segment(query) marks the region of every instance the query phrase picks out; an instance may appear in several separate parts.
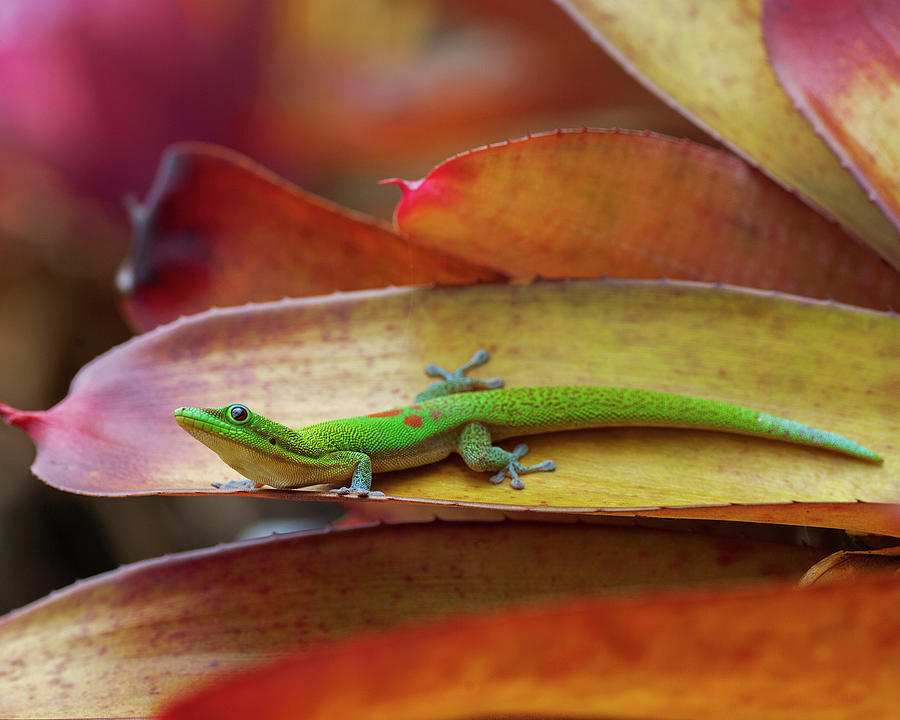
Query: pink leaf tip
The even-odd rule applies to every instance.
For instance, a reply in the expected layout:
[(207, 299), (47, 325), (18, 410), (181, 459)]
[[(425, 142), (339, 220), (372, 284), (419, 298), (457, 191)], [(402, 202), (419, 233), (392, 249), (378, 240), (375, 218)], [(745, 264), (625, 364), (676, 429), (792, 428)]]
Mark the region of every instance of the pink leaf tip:
[(394, 177), (396, 178), (389, 178), (378, 181), (380, 185), (384, 185), (393, 184), (398, 186), (401, 190), (405, 199), (409, 192), (417, 190), (424, 180), (424, 178), (418, 180), (410, 181)]
[(17, 427), (30, 434), (30, 429), (33, 424), (39, 417), (41, 413), (28, 411), (20, 411), (4, 403), (0, 402), (0, 418), (10, 425)]

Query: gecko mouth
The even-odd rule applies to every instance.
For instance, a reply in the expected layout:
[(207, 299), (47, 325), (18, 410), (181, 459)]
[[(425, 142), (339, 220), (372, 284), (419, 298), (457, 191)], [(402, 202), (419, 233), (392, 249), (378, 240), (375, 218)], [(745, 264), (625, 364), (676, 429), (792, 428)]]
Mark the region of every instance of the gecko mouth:
[(179, 426), (190, 434), (200, 439), (209, 434), (228, 434), (231, 428), (225, 421), (205, 409), (193, 407), (179, 407), (174, 412), (174, 417)]
[(223, 461), (246, 477), (255, 478), (259, 452), (247, 436), (248, 432), (255, 434), (248, 426), (236, 427), (211, 410), (193, 407), (180, 407), (174, 411), (175, 420), (186, 432), (217, 454)]
[(220, 411), (210, 409), (193, 407), (179, 407), (174, 412), (175, 419), (181, 428), (196, 439), (219, 454), (228, 462), (230, 458), (248, 453), (259, 454), (261, 442), (265, 442), (270, 449), (269, 458), (273, 452), (289, 456), (295, 455), (273, 436), (267, 433), (261, 433), (251, 425), (236, 426), (220, 416)]
[(174, 412), (175, 420), (183, 430), (217, 454), (223, 461), (242, 475), (260, 484), (266, 484), (278, 487), (284, 486), (287, 478), (290, 487), (308, 485), (298, 473), (298, 468), (302, 467), (304, 458), (275, 438), (249, 424), (236, 426), (220, 416), (223, 410), (191, 407), (179, 407)]
[(236, 453), (249, 450), (253, 444), (248, 442), (247, 433), (253, 433), (252, 429), (246, 426), (236, 427), (226, 421), (213, 412), (207, 409), (194, 407), (179, 407), (174, 412), (175, 420), (183, 430), (227, 460)]

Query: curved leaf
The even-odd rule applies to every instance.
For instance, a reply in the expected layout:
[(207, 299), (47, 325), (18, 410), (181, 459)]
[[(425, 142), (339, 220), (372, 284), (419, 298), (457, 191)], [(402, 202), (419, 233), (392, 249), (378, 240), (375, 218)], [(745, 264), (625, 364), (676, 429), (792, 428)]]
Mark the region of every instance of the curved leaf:
[(831, 584), (802, 589), (777, 585), (754, 588), (583, 600), (447, 620), (324, 645), (226, 680), (178, 704), (162, 715), (165, 720), (253, 717), (268, 720), (297, 717), (298, 707), (308, 719), (341, 717), (366, 718), (530, 717), (709, 718), (820, 720), (853, 717), (890, 719), (896, 715), (897, 679), (900, 668), (900, 617), (896, 611), (900, 596), (900, 577), (882, 577), (851, 584)]
[(819, 133), (870, 193), (872, 198), (896, 225), (900, 225), (900, 146), (895, 119), (900, 115), (900, 18), (897, 4), (889, 0), (827, 0), (793, 0), (789, 3), (764, 0), (763, 24), (766, 46), (781, 84)]
[(895, 546), (876, 550), (862, 551), (839, 551), (821, 560), (806, 572), (801, 580), (801, 584), (806, 585), (821, 582), (853, 582), (872, 573), (892, 572), (900, 575), (900, 547)]
[(164, 154), (155, 183), (145, 203), (133, 209), (134, 246), (118, 277), (124, 309), (132, 326), (142, 331), (176, 318), (214, 307), (356, 289), (437, 282), (450, 284), (499, 279), (501, 275), (439, 252), (419, 249), (378, 221), (346, 210), (299, 189), (238, 154), (212, 145), (193, 143), (174, 146)]
[(896, 268), (900, 269), (900, 234), (883, 215), (791, 103), (768, 63), (761, 32), (761, 0), (722, 0), (704, 3), (670, 2), (621, 3), (616, 0), (559, 0), (602, 46), (629, 67), (642, 81), (671, 99), (702, 126), (788, 188), (794, 188), (874, 248)]
[[(738, 435), (657, 428), (613, 428), (532, 436), (530, 459), (554, 458), (558, 471), (529, 479), (525, 492), (491, 484), (456, 458), (424, 467), (377, 477), (375, 487), (398, 499), (509, 509), (578, 510), (765, 503), (891, 503), (900, 499), (898, 447), (898, 319), (894, 315), (745, 291), (688, 284), (629, 281), (575, 281), (514, 286), (500, 285), (356, 293), (215, 311), (183, 320), (134, 339), (90, 363), (77, 375), (67, 398), (47, 412), (22, 412), (0, 405), (3, 418), (29, 432), (39, 448), (33, 471), (50, 484), (72, 491), (105, 495), (213, 492), (210, 482), (236, 478), (217, 456), (178, 428), (171, 414), (179, 405), (221, 406), (238, 400), (290, 426), (380, 411), (403, 404), (422, 387), (426, 362), (454, 365), (482, 346), (495, 353), (487, 372), (505, 377), (508, 385), (607, 384), (656, 389), (736, 402), (843, 434), (884, 455), (885, 465), (877, 466), (821, 450)], [(871, 506), (847, 511), (870, 530), (896, 528), (898, 519), (873, 519)], [(267, 491), (258, 495), (329, 499), (334, 495), (315, 491)], [(766, 513), (777, 522), (790, 522), (800, 510), (790, 505)], [(711, 509), (703, 516), (741, 519), (742, 508)]]
[(0, 620), (0, 667), (7, 668), (0, 700), (2, 717), (115, 717), (151, 714), (160, 703), (213, 677), (227, 675), (239, 667), (322, 640), (412, 620), (603, 590), (780, 576), (795, 579), (825, 552), (788, 544), (681, 532), (568, 524), (507, 522), (381, 526), (356, 530), (275, 537), (139, 563), (75, 585)]
[(619, 131), (578, 131), (539, 135), (463, 153), (439, 165), (424, 178), (414, 182), (397, 181), (404, 193), (394, 216), (398, 229), (418, 243), (520, 277), (598, 277), (605, 275), (634, 278), (674, 277), (679, 279), (713, 281), (788, 292), (883, 309), (900, 306), (900, 275), (830, 222), (729, 153), (663, 137)]

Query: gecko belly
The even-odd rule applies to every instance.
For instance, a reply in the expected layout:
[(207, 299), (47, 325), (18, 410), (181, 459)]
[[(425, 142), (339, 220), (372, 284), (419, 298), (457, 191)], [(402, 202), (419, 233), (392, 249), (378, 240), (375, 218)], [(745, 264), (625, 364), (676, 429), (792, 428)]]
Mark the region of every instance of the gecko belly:
[(394, 449), (384, 452), (377, 451), (368, 453), (372, 462), (374, 472), (383, 472), (406, 469), (440, 461), (449, 456), (456, 446), (456, 433), (445, 433), (432, 438), (428, 438), (404, 448)]

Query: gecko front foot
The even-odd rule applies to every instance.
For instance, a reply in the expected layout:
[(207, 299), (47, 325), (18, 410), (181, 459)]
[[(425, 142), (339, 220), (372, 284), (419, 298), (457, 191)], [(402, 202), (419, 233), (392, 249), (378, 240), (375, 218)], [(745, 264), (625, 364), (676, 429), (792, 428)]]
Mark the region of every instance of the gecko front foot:
[(556, 466), (552, 460), (548, 460), (531, 466), (523, 466), (518, 460), (529, 451), (527, 444), (519, 444), (509, 455), (509, 463), (496, 474), (489, 479), (491, 483), (498, 484), (502, 482), (506, 475), (510, 475), (510, 486), (514, 489), (519, 490), (524, 489), (524, 483), (518, 475), (534, 472), (555, 470)]
[(428, 376), (442, 378), (441, 382), (434, 383), (414, 398), (417, 403), (434, 398), (464, 392), (501, 388), (505, 382), (501, 378), (497, 377), (486, 380), (466, 377), (465, 373), (470, 369), (485, 364), (490, 357), (486, 350), (479, 349), (469, 361), (451, 373), (433, 364), (426, 366), (425, 371)]
[(234, 480), (223, 483), (214, 482), (210, 484), (216, 488), (222, 490), (254, 490), (261, 486), (249, 479), (244, 478), (240, 480)]

